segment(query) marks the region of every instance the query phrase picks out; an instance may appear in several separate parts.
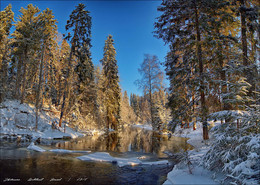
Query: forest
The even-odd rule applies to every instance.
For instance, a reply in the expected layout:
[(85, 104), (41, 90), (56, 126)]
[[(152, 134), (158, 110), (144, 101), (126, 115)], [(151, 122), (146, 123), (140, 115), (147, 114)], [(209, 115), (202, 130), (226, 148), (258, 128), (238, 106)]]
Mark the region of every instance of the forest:
[[(103, 56), (100, 60), (100, 65), (93, 65), (91, 50), (92, 18), (87, 6), (81, 3), (77, 5), (68, 18), (66, 26), (67, 33), (57, 33), (57, 21), (52, 11), (48, 8), (41, 11), (38, 7), (31, 4), (19, 10), (21, 14), (15, 22), (11, 4), (0, 12), (0, 103), (10, 100), (18, 100), (22, 104), (29, 104), (35, 107), (34, 131), (38, 131), (39, 115), (42, 110), (53, 112), (58, 115), (57, 126), (67, 123), (73, 128), (78, 130), (103, 129), (120, 131), (127, 125), (134, 124), (151, 125), (153, 130), (159, 133), (172, 133), (190, 128), (195, 131), (201, 124), (203, 141), (210, 140), (211, 121), (221, 123), (214, 130), (212, 145), (203, 158), (205, 168), (211, 170), (217, 168), (228, 174), (222, 183), (245, 184), (256, 184), (260, 182), (259, 176), (260, 148), (259, 132), (260, 126), (259, 119), (260, 115), (259, 44), (260, 33), (259, 18), (259, 1), (251, 0), (163, 0), (157, 10), (161, 14), (155, 21), (153, 34), (157, 38), (162, 40), (170, 48), (164, 61), (159, 61), (158, 57), (152, 53), (144, 55), (143, 61), (138, 69), (141, 78), (135, 81), (136, 87), (142, 90), (143, 95), (129, 94), (120, 87), (120, 79), (113, 36), (109, 34), (104, 42)], [(165, 78), (169, 80), (169, 88), (165, 84)]]
[[(57, 32), (57, 21), (53, 15), (52, 10), (48, 9), (41, 11), (35, 6), (30, 4), (25, 8), (21, 8), (21, 15), (15, 23), (11, 5), (7, 6), (1, 13), (1, 83), (0, 103), (7, 99), (16, 99), (20, 100), (21, 104), (26, 103), (35, 105), (36, 113), (35, 129), (37, 130), (38, 118), (38, 113), (44, 106), (50, 109), (54, 108), (60, 111), (59, 127), (65, 118), (69, 120), (70, 124), (81, 129), (92, 128), (109, 128), (117, 130), (121, 124), (138, 122), (145, 123), (151, 123), (151, 111), (159, 111), (164, 114), (166, 107), (166, 98), (167, 94), (164, 92), (163, 79), (163, 73), (160, 68), (160, 64), (156, 56), (145, 56), (144, 63), (140, 68), (140, 73), (143, 73), (144, 79), (138, 80), (138, 86), (144, 90), (145, 95), (141, 97), (135, 94), (131, 94), (130, 99), (126, 91), (122, 93), (119, 83), (119, 75), (116, 57), (116, 51), (112, 35), (108, 35), (104, 44), (103, 57), (100, 61), (100, 65), (94, 66), (91, 57), (91, 17), (84, 4), (79, 4), (71, 14), (66, 26), (66, 30), (71, 32), (66, 35)], [(169, 119), (169, 112), (168, 115), (156, 115), (165, 124)], [(156, 110), (151, 110), (151, 98), (157, 101)], [(148, 80), (150, 84), (149, 91), (146, 92), (146, 88), (145, 84)], [(14, 32), (10, 33), (11, 26), (15, 27)], [(152, 77), (146, 77), (146, 75), (152, 75)]]

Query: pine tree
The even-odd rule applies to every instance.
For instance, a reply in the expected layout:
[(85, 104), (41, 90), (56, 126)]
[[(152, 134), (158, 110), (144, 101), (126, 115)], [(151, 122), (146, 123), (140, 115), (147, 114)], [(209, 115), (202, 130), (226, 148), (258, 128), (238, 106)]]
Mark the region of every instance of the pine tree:
[(56, 95), (54, 96), (52, 95), (51, 97), (53, 101), (54, 103), (55, 101), (55, 106), (59, 106), (60, 104), (61, 98), (64, 93), (65, 85), (66, 73), (66, 69), (68, 69), (68, 65), (67, 60), (69, 58), (70, 50), (70, 46), (65, 39), (63, 39), (61, 44), (56, 50), (54, 54), (54, 61), (52, 68), (53, 66), (53, 72), (55, 76), (53, 80), (54, 80), (55, 87), (53, 87)]
[(0, 41), (3, 42), (1, 41), (5, 38), (4, 37), (9, 35), (10, 34), (10, 30), (12, 26), (12, 23), (14, 19), (14, 14), (12, 10), (12, 6), (10, 3), (4, 10), (0, 12)]
[(39, 105), (41, 96), (41, 92), (43, 77), (44, 57), (45, 53), (50, 52), (51, 48), (51, 47), (55, 42), (54, 38), (55, 39), (57, 28), (56, 22), (57, 22), (54, 18), (52, 11), (47, 8), (47, 9), (42, 12), (39, 16), (39, 22), (41, 22), (41, 26), (38, 27), (38, 37), (37, 39), (42, 42), (41, 45), (41, 55), (39, 71), (39, 78), (38, 85), (36, 93), (35, 107), (36, 109), (36, 124), (35, 128), (37, 131), (38, 121), (38, 117)]
[[(22, 79), (22, 90), (20, 99), (22, 104), (24, 102), (26, 91), (26, 79), (28, 71), (28, 66), (31, 65), (34, 57), (33, 55), (40, 45), (39, 40), (39, 34), (40, 34), (38, 29), (41, 25), (43, 23), (39, 21), (39, 14), (40, 10), (35, 6), (31, 4), (27, 5), (27, 9), (21, 8), (20, 12), (22, 13), (15, 25), (15, 30), (13, 34), (12, 35), (14, 39), (13, 43), (16, 49), (16, 53), (21, 56), (19, 56), (18, 66), (20, 66), (20, 70), (19, 75), (16, 80), (18, 80)], [(17, 85), (21, 84), (19, 82)]]
[(117, 67), (116, 52), (114, 46), (114, 41), (111, 34), (110, 34), (105, 42), (104, 50), (103, 59), (101, 59), (102, 66), (105, 79), (103, 86), (104, 98), (104, 104), (106, 108), (106, 117), (107, 129), (111, 128), (118, 131), (118, 127), (120, 122), (120, 95), (121, 91), (119, 86), (118, 65)]
[[(207, 120), (208, 110), (206, 106), (206, 84), (205, 61), (205, 57), (202, 46), (204, 41), (204, 37), (202, 37), (205, 32), (204, 25), (207, 24), (207, 17), (205, 17), (203, 13), (206, 2), (202, 0), (194, 0), (190, 1), (186, 0), (177, 1), (173, 0), (174, 1), (164, 1), (158, 9), (160, 11), (163, 13), (155, 24), (156, 31), (155, 32), (157, 37), (163, 39), (165, 43), (170, 44), (170, 53), (168, 56), (168, 60), (165, 65), (166, 65), (168, 75), (172, 75), (172, 77), (176, 76), (173, 74), (177, 71), (172, 71), (179, 63), (183, 65), (184, 69), (194, 69), (197, 75), (195, 77), (190, 71), (187, 75), (186, 82), (189, 82), (190, 77), (188, 75), (193, 75), (196, 79), (196, 83), (199, 89), (200, 97), (200, 103), (201, 113), (200, 115), (203, 126), (203, 137), (205, 140), (208, 139), (208, 133)], [(188, 85), (192, 83), (181, 84), (187, 86), (186, 95), (185, 97), (192, 95), (194, 93), (190, 93), (190, 89), (195, 89), (191, 86)], [(175, 79), (170, 77), (171, 83), (175, 83)], [(177, 69), (183, 70), (181, 67)], [(171, 95), (170, 99), (174, 96)]]
[[(254, 36), (254, 32), (258, 29), (259, 31), (259, 26), (257, 26), (257, 22), (259, 18), (259, 6), (257, 9), (257, 3), (253, 1), (252, 1), (238, 0), (240, 1), (235, 1), (236, 6), (237, 4), (237, 9), (240, 15), (241, 27), (241, 38), (242, 54), (242, 58), (244, 69), (244, 76), (251, 85), (251, 86), (248, 93), (253, 97), (253, 93), (256, 89), (256, 85), (257, 77), (258, 75), (256, 69), (255, 71), (256, 65), (255, 61), (250, 61), (249, 59), (248, 52), (249, 54), (248, 48), (249, 44), (248, 43), (248, 25), (250, 25), (250, 31)], [(251, 22), (252, 24), (247, 24)], [(253, 54), (254, 50), (252, 50)]]
[(0, 104), (5, 99), (7, 91), (8, 68), (8, 59), (10, 59), (11, 43), (10, 39), (8, 38), (10, 34), (10, 30), (12, 25), (13, 17), (14, 19), (14, 14), (11, 9), (12, 9), (12, 7), (10, 3), (4, 10), (0, 12), (0, 77), (1, 75), (0, 82)]

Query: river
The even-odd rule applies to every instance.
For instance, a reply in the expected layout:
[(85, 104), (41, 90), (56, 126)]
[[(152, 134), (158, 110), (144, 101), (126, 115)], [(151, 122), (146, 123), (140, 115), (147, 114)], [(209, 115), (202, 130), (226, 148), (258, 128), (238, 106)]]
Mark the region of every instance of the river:
[(182, 149), (186, 150), (193, 148), (187, 143), (187, 139), (176, 137), (170, 137), (166, 135), (159, 135), (152, 131), (132, 127), (128, 127), (117, 133), (111, 133), (99, 136), (88, 136), (67, 141), (41, 141), (40, 146), (45, 149), (57, 149), (80, 150), (85, 150), (93, 152), (108, 152), (111, 156), (118, 157), (143, 157), (148, 161), (152, 161), (166, 159), (171, 163), (167, 165), (144, 165), (119, 167), (115, 164), (111, 163), (83, 161), (75, 158), (87, 154), (77, 153), (69, 153), (37, 152), (26, 149), (30, 143), (24, 142), (18, 142), (14, 140), (0, 140), (0, 163), (1, 173), (0, 180), (1, 184), (91, 184), (101, 185), (118, 184), (122, 185), (126, 184), (133, 185), (131, 184), (145, 185), (162, 184), (166, 179), (167, 173), (171, 171), (174, 165), (175, 161), (171, 159), (165, 153), (174, 153), (178, 152)]

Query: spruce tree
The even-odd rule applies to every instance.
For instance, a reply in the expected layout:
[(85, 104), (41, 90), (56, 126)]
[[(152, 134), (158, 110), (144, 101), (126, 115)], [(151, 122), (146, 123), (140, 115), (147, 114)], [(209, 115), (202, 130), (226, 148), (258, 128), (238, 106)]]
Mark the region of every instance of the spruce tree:
[(106, 122), (105, 119), (106, 115), (105, 117), (106, 108), (104, 104), (104, 92), (103, 85), (105, 81), (105, 79), (102, 68), (100, 66), (96, 66), (95, 69), (95, 82), (97, 97), (97, 107), (98, 111), (97, 120), (98, 128), (101, 128), (99, 129), (106, 127), (105, 122)]
[[(84, 103), (88, 103), (94, 99), (95, 102), (95, 98), (89, 94), (91, 93), (89, 92), (86, 93), (86, 90), (93, 89), (94, 79), (94, 68), (91, 59), (90, 49), (91, 45), (91, 28), (92, 24), (90, 14), (89, 16), (89, 11), (85, 10), (85, 5), (80, 3), (71, 14), (66, 26), (66, 30), (72, 30), (72, 36), (69, 32), (65, 39), (71, 43), (71, 49), (70, 54), (68, 60), (68, 66), (65, 84), (65, 90), (63, 96), (63, 100), (60, 117), (59, 126), (61, 126), (62, 118), (63, 118), (63, 114), (68, 112), (68, 107), (72, 107), (72, 105), (68, 106), (70, 102), (70, 96), (71, 86), (70, 81), (72, 68), (71, 63), (74, 55), (79, 61), (76, 67), (76, 72), (78, 75), (78, 94), (81, 94), (79, 101), (80, 106)], [(89, 87), (85, 86), (89, 84)], [(91, 96), (89, 99), (87, 96)], [(88, 98), (87, 100), (83, 98)]]
[(120, 94), (121, 92), (119, 84), (118, 68), (117, 63), (116, 56), (116, 52), (114, 46), (114, 41), (111, 34), (106, 39), (105, 43), (103, 57), (101, 60), (105, 80), (103, 84), (104, 100), (104, 104), (106, 108), (106, 119), (107, 129), (111, 128), (115, 130), (118, 130), (120, 122)]

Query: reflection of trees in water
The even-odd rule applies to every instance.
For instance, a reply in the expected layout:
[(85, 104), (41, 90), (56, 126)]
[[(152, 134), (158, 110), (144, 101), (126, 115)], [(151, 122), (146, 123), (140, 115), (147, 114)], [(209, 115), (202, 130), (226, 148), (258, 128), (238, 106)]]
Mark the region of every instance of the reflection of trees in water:
[(132, 152), (133, 151), (148, 153), (158, 153), (161, 149), (162, 140), (163, 140), (161, 136), (151, 131), (139, 129), (137, 128), (125, 128), (123, 131), (110, 133), (100, 137), (99, 140), (98, 145), (99, 143), (99, 149), (104, 148), (104, 144), (106, 149), (106, 150), (110, 151), (121, 152), (125, 152), (129, 151), (129, 146)]
[(156, 132), (151, 131), (138, 128), (132, 128), (128, 127), (119, 132), (106, 133), (105, 135), (89, 137), (81, 138), (72, 141), (61, 143), (56, 144), (56, 147), (61, 148), (75, 150), (80, 150), (103, 151), (109, 151), (122, 152), (133, 151), (147, 153), (153, 153), (159, 155), (164, 155), (163, 151), (179, 152), (181, 148), (185, 150), (191, 149), (191, 146), (187, 144), (186, 139), (182, 138), (174, 137), (169, 137), (165, 135), (161, 135)]
[(161, 144), (161, 139), (162, 139), (161, 135), (157, 134), (159, 133), (153, 132), (152, 137), (151, 152), (151, 153), (155, 153), (155, 154), (159, 153)]
[(106, 150), (111, 151), (113, 151), (120, 152), (119, 147), (121, 146), (120, 143), (120, 139), (118, 135), (118, 133), (114, 132), (109, 134), (106, 136)]
[(157, 153), (160, 147), (160, 138), (154, 137), (154, 133), (151, 131), (144, 130), (135, 128), (127, 128), (121, 133), (121, 137), (123, 137), (121, 144), (120, 150), (121, 152), (125, 152), (128, 151), (128, 147), (131, 146), (131, 150), (139, 152), (152, 153)]

